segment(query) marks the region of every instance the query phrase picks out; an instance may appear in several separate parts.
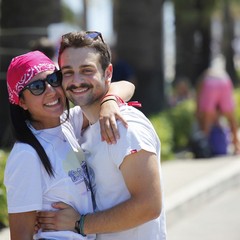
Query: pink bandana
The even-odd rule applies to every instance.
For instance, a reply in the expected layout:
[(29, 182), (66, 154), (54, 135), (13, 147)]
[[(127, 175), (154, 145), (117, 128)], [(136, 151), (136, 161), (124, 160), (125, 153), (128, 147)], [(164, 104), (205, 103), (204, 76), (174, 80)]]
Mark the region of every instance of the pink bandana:
[(33, 77), (39, 73), (46, 71), (54, 71), (56, 68), (56, 66), (52, 60), (51, 60), (41, 52), (39, 51), (33, 51), (13, 58), (9, 66), (7, 74), (7, 85), (9, 97), (9, 103), (18, 105), (19, 103), (19, 94), (22, 89), (28, 84)]

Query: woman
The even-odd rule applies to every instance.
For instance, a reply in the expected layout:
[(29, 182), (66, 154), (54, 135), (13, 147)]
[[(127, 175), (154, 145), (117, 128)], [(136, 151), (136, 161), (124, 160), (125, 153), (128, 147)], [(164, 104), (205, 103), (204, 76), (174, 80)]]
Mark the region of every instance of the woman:
[[(9, 156), (6, 167), (4, 180), (7, 191), (10, 231), (12, 240), (45, 239), (85, 239), (77, 233), (67, 231), (55, 232), (39, 232), (34, 235), (34, 227), (36, 219), (36, 212), (43, 209), (53, 210), (51, 204), (57, 201), (62, 201), (71, 205), (77, 210), (82, 213), (92, 212), (92, 204), (91, 185), (88, 178), (88, 173), (86, 164), (84, 160), (84, 155), (79, 146), (76, 138), (74, 134), (74, 129), (80, 129), (86, 126), (80, 107), (75, 107), (69, 111), (69, 105), (61, 86), (61, 72), (56, 70), (54, 63), (42, 53), (38, 51), (34, 51), (17, 57), (12, 60), (7, 73), (7, 81), (9, 96), (11, 117), (17, 141), (14, 146)], [(107, 101), (104, 98), (102, 106), (105, 110), (111, 105), (115, 105), (114, 101)], [(129, 83), (118, 83), (123, 85), (117, 89), (126, 89)], [(94, 239), (95, 235), (86, 237), (88, 239)], [(66, 106), (68, 111), (64, 112)], [(123, 97), (128, 96), (122, 93)]]

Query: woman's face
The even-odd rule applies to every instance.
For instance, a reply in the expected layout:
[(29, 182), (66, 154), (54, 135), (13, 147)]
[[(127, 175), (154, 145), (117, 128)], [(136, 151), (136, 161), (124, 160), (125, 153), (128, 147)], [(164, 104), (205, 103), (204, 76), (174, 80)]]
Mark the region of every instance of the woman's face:
[[(51, 86), (46, 80), (45, 84), (46, 88), (44, 92), (40, 95), (36, 96), (31, 93), (29, 89), (24, 90), (20, 99), (19, 105), (25, 110), (28, 110), (31, 116), (31, 123), (35, 129), (42, 129), (55, 127), (60, 124), (60, 116), (63, 112), (65, 108), (66, 99), (61, 85), (56, 87)], [(41, 80), (46, 79), (47, 75), (54, 73), (51, 71), (47, 71), (38, 74), (33, 77), (30, 82), (31, 83), (37, 80)]]

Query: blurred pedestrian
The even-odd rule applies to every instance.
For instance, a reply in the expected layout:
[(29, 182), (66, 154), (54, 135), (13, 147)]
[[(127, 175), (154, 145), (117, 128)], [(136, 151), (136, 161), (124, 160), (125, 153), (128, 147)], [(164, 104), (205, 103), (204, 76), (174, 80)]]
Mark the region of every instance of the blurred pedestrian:
[(190, 86), (189, 80), (185, 77), (181, 77), (176, 80), (176, 81), (173, 85), (173, 92), (169, 98), (168, 102), (170, 107), (173, 107), (184, 101), (189, 99), (193, 99), (193, 95), (194, 96)]
[[(235, 105), (233, 91), (233, 85), (229, 75), (227, 73), (223, 68), (213, 66), (205, 70), (199, 80), (197, 91), (197, 110), (196, 115), (199, 128), (207, 139), (209, 144), (212, 156), (217, 155), (226, 154), (228, 153), (228, 149), (229, 137), (234, 149), (234, 153), (239, 153), (240, 147), (237, 131), (238, 131), (237, 123), (235, 115)], [(224, 117), (227, 121), (227, 126), (221, 123), (221, 119)], [(228, 126), (230, 129), (230, 133), (227, 129)], [(219, 146), (223, 146), (220, 149)]]

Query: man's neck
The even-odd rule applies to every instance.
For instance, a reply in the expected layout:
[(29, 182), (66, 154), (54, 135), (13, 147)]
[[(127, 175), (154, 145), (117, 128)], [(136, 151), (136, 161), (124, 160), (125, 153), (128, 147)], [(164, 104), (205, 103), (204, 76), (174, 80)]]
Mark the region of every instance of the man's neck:
[(82, 106), (81, 108), (84, 114), (88, 120), (89, 122), (89, 124), (93, 124), (97, 122), (99, 120), (100, 108), (101, 110), (100, 104), (93, 104), (95, 105), (87, 106)]

